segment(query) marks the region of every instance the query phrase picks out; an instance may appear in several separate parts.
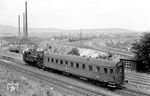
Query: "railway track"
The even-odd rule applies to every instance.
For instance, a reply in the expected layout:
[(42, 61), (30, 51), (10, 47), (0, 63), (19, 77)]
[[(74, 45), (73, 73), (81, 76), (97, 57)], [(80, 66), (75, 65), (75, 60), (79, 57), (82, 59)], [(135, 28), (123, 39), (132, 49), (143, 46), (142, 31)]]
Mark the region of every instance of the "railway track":
[[(33, 72), (30, 70), (29, 69), (29, 65), (28, 68), (18, 66), (18, 64), (17, 65), (15, 64), (11, 65), (13, 64), (7, 64), (7, 65), (12, 67), (12, 68), (25, 74), (29, 74), (27, 75), (31, 76), (31, 78), (35, 77), (45, 81), (61, 87), (75, 92), (81, 95), (86, 96), (113, 96), (111, 93), (111, 95), (109, 94), (110, 95), (102, 94), (101, 92), (100, 87), (97, 86), (92, 84), (88, 85), (90, 84), (86, 84), (86, 86), (82, 87), (79, 86), (81, 85), (82, 85), (84, 84), (80, 84), (78, 85), (77, 83), (75, 84), (69, 83), (65, 81), (67, 81), (66, 79), (62, 81), (62, 79), (60, 82), (59, 78), (54, 78), (48, 77), (41, 73), (44, 73), (42, 72), (38, 72), (40, 71)], [(150, 96), (148, 95), (143, 93), (128, 89), (124, 88), (123, 90), (117, 90), (105, 88), (101, 88), (104, 89), (107, 91), (108, 90), (114, 92), (115, 94), (114, 96), (118, 96), (116, 95), (118, 94), (122, 96), (137, 96), (137, 93), (140, 96)], [(73, 82), (80, 82), (78, 81), (80, 80), (76, 81), (78, 80), (74, 80)], [(87, 86), (90, 86), (92, 87), (89, 87), (87, 90)], [(16, 62), (15, 63), (20, 63), (18, 62), (14, 61)], [(11, 63), (13, 63), (12, 61)], [(37, 70), (39, 70), (38, 68)], [(40, 77), (39, 75), (40, 73)]]
[(136, 76), (128, 74), (126, 75), (126, 79), (127, 79), (131, 82), (132, 82), (136, 83), (150, 86), (150, 78), (147, 78), (143, 77), (145, 78), (138, 76)]
[(127, 79), (131, 81), (131, 82), (135, 82), (135, 81), (140, 84), (147, 85), (149, 85), (150, 87), (150, 75), (146, 74), (136, 73), (133, 71), (129, 71), (131, 72), (125, 72), (126, 77), (125, 75), (126, 79)]
[[(142, 84), (150, 86), (150, 76), (148, 77), (143, 76), (135, 74), (127, 73), (126, 74), (126, 79), (130, 80), (130, 82), (139, 83), (137, 84)], [(98, 50), (102, 49), (102, 50), (106, 51), (103, 49), (107, 49), (104, 47), (100, 46), (93, 42), (91, 42), (91, 46), (92, 45), (91, 47), (90, 44), (85, 44), (87, 45), (92, 48)], [(132, 54), (124, 53), (123, 52), (118, 54), (125, 54), (127, 56), (132, 56)], [(110, 50), (109, 49), (109, 51), (110, 51)], [(117, 53), (118, 53), (118, 52), (117, 51)]]
[(95, 42), (89, 42), (91, 43), (88, 42), (85, 44), (84, 45), (95, 50), (107, 52), (109, 52), (120, 55), (123, 56), (121, 55), (126, 56), (133, 57), (133, 55), (131, 54), (126, 53), (122, 52), (115, 51), (106, 47), (101, 46), (94, 43)]
[(124, 73), (128, 76), (130, 76), (138, 78), (142, 78), (149, 79), (150, 81), (150, 74), (146, 74), (136, 73), (134, 71), (132, 72), (131, 70), (130, 72), (126, 72)]
[[(32, 70), (31, 72), (31, 68), (29, 71), (29, 67), (27, 68), (19, 66), (18, 65), (13, 63), (13, 62), (9, 62), (12, 63), (14, 64), (13, 65), (8, 63), (7, 61), (7, 66), (10, 68), (20, 72), (24, 74), (31, 75), (29, 76), (34, 77), (40, 79), (41, 79), (41, 80), (54, 85), (57, 86), (64, 88), (77, 93), (78, 94), (82, 95), (83, 96), (112, 96), (112, 94), (108, 92), (107, 94), (101, 93), (101, 90), (97, 89), (98, 90), (92, 89), (94, 88), (90, 89), (88, 87), (88, 89), (82, 86), (82, 87), (72, 83), (68, 83), (67, 81), (58, 80), (61, 78), (58, 79), (54, 78), (52, 78), (44, 74), (39, 70), (40, 71), (36, 71)], [(117, 96), (117, 94), (114, 95)], [(3, 63), (5, 62), (0, 62)]]
[(2, 89), (0, 89), (0, 96), (6, 96), (5, 91)]
[(129, 55), (134, 55), (132, 54), (131, 53), (124, 50), (124, 51), (120, 49), (110, 47), (104, 46), (101, 45), (96, 42), (92, 42), (92, 46), (93, 45), (100, 47), (102, 49), (106, 49), (106, 50), (115, 52), (119, 53), (123, 54), (121, 53)]

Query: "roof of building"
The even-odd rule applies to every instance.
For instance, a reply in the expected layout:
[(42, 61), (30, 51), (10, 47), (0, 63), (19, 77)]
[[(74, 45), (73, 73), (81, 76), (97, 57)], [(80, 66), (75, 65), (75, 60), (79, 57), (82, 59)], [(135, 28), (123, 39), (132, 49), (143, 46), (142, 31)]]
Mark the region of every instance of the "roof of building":
[(18, 41), (19, 41), (20, 44), (28, 44), (32, 43), (31, 39), (27, 38), (20, 37), (14, 36), (10, 36), (6, 37), (2, 37), (1, 39), (2, 39), (9, 42), (11, 41), (11, 42), (15, 41), (13, 42)]
[(131, 61), (136, 61), (134, 62), (139, 61), (134, 57), (122, 57), (124, 58), (120, 58), (120, 60)]
[(22, 38), (20, 38), (16, 36), (9, 36), (7, 37), (2, 37), (3, 40), (10, 41), (17, 41), (21, 39)]
[(115, 61), (107, 60), (95, 58), (90, 58), (78, 56), (73, 55), (69, 55), (63, 54), (53, 53), (45, 52), (45, 56), (56, 58), (69, 61), (76, 62), (80, 62), (84, 64), (93, 64), (103, 66), (112, 67), (117, 66), (115, 65), (119, 62)]

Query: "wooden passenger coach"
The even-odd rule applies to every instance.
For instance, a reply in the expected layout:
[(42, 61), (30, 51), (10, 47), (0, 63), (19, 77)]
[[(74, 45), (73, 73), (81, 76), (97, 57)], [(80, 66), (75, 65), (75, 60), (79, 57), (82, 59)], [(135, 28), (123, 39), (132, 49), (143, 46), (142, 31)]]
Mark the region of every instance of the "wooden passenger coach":
[(100, 59), (89, 58), (76, 56), (70, 55), (59, 54), (53, 53), (49, 53), (45, 52), (44, 55), (44, 66), (61, 71), (76, 75), (80, 77), (82, 77), (98, 81), (117, 86), (121, 86), (123, 84), (124, 80), (124, 67), (122, 62), (117, 62), (111, 61)]

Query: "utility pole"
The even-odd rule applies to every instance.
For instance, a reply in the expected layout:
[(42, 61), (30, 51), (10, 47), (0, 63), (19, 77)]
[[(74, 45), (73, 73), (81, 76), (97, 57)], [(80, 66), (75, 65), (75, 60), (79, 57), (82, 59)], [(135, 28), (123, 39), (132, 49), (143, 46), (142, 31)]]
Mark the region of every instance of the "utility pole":
[(80, 47), (82, 47), (82, 30), (80, 28)]
[(20, 15), (18, 15), (18, 36), (20, 37), (21, 36), (20, 29)]
[(60, 31), (60, 39), (62, 40), (63, 39), (62, 34)]

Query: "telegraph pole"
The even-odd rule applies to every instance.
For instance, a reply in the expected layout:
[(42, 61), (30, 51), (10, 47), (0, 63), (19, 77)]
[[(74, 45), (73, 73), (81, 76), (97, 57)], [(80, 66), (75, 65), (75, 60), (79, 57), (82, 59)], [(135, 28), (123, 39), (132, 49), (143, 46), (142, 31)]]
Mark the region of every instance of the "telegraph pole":
[(61, 31), (60, 34), (60, 38), (62, 41), (63, 37)]

